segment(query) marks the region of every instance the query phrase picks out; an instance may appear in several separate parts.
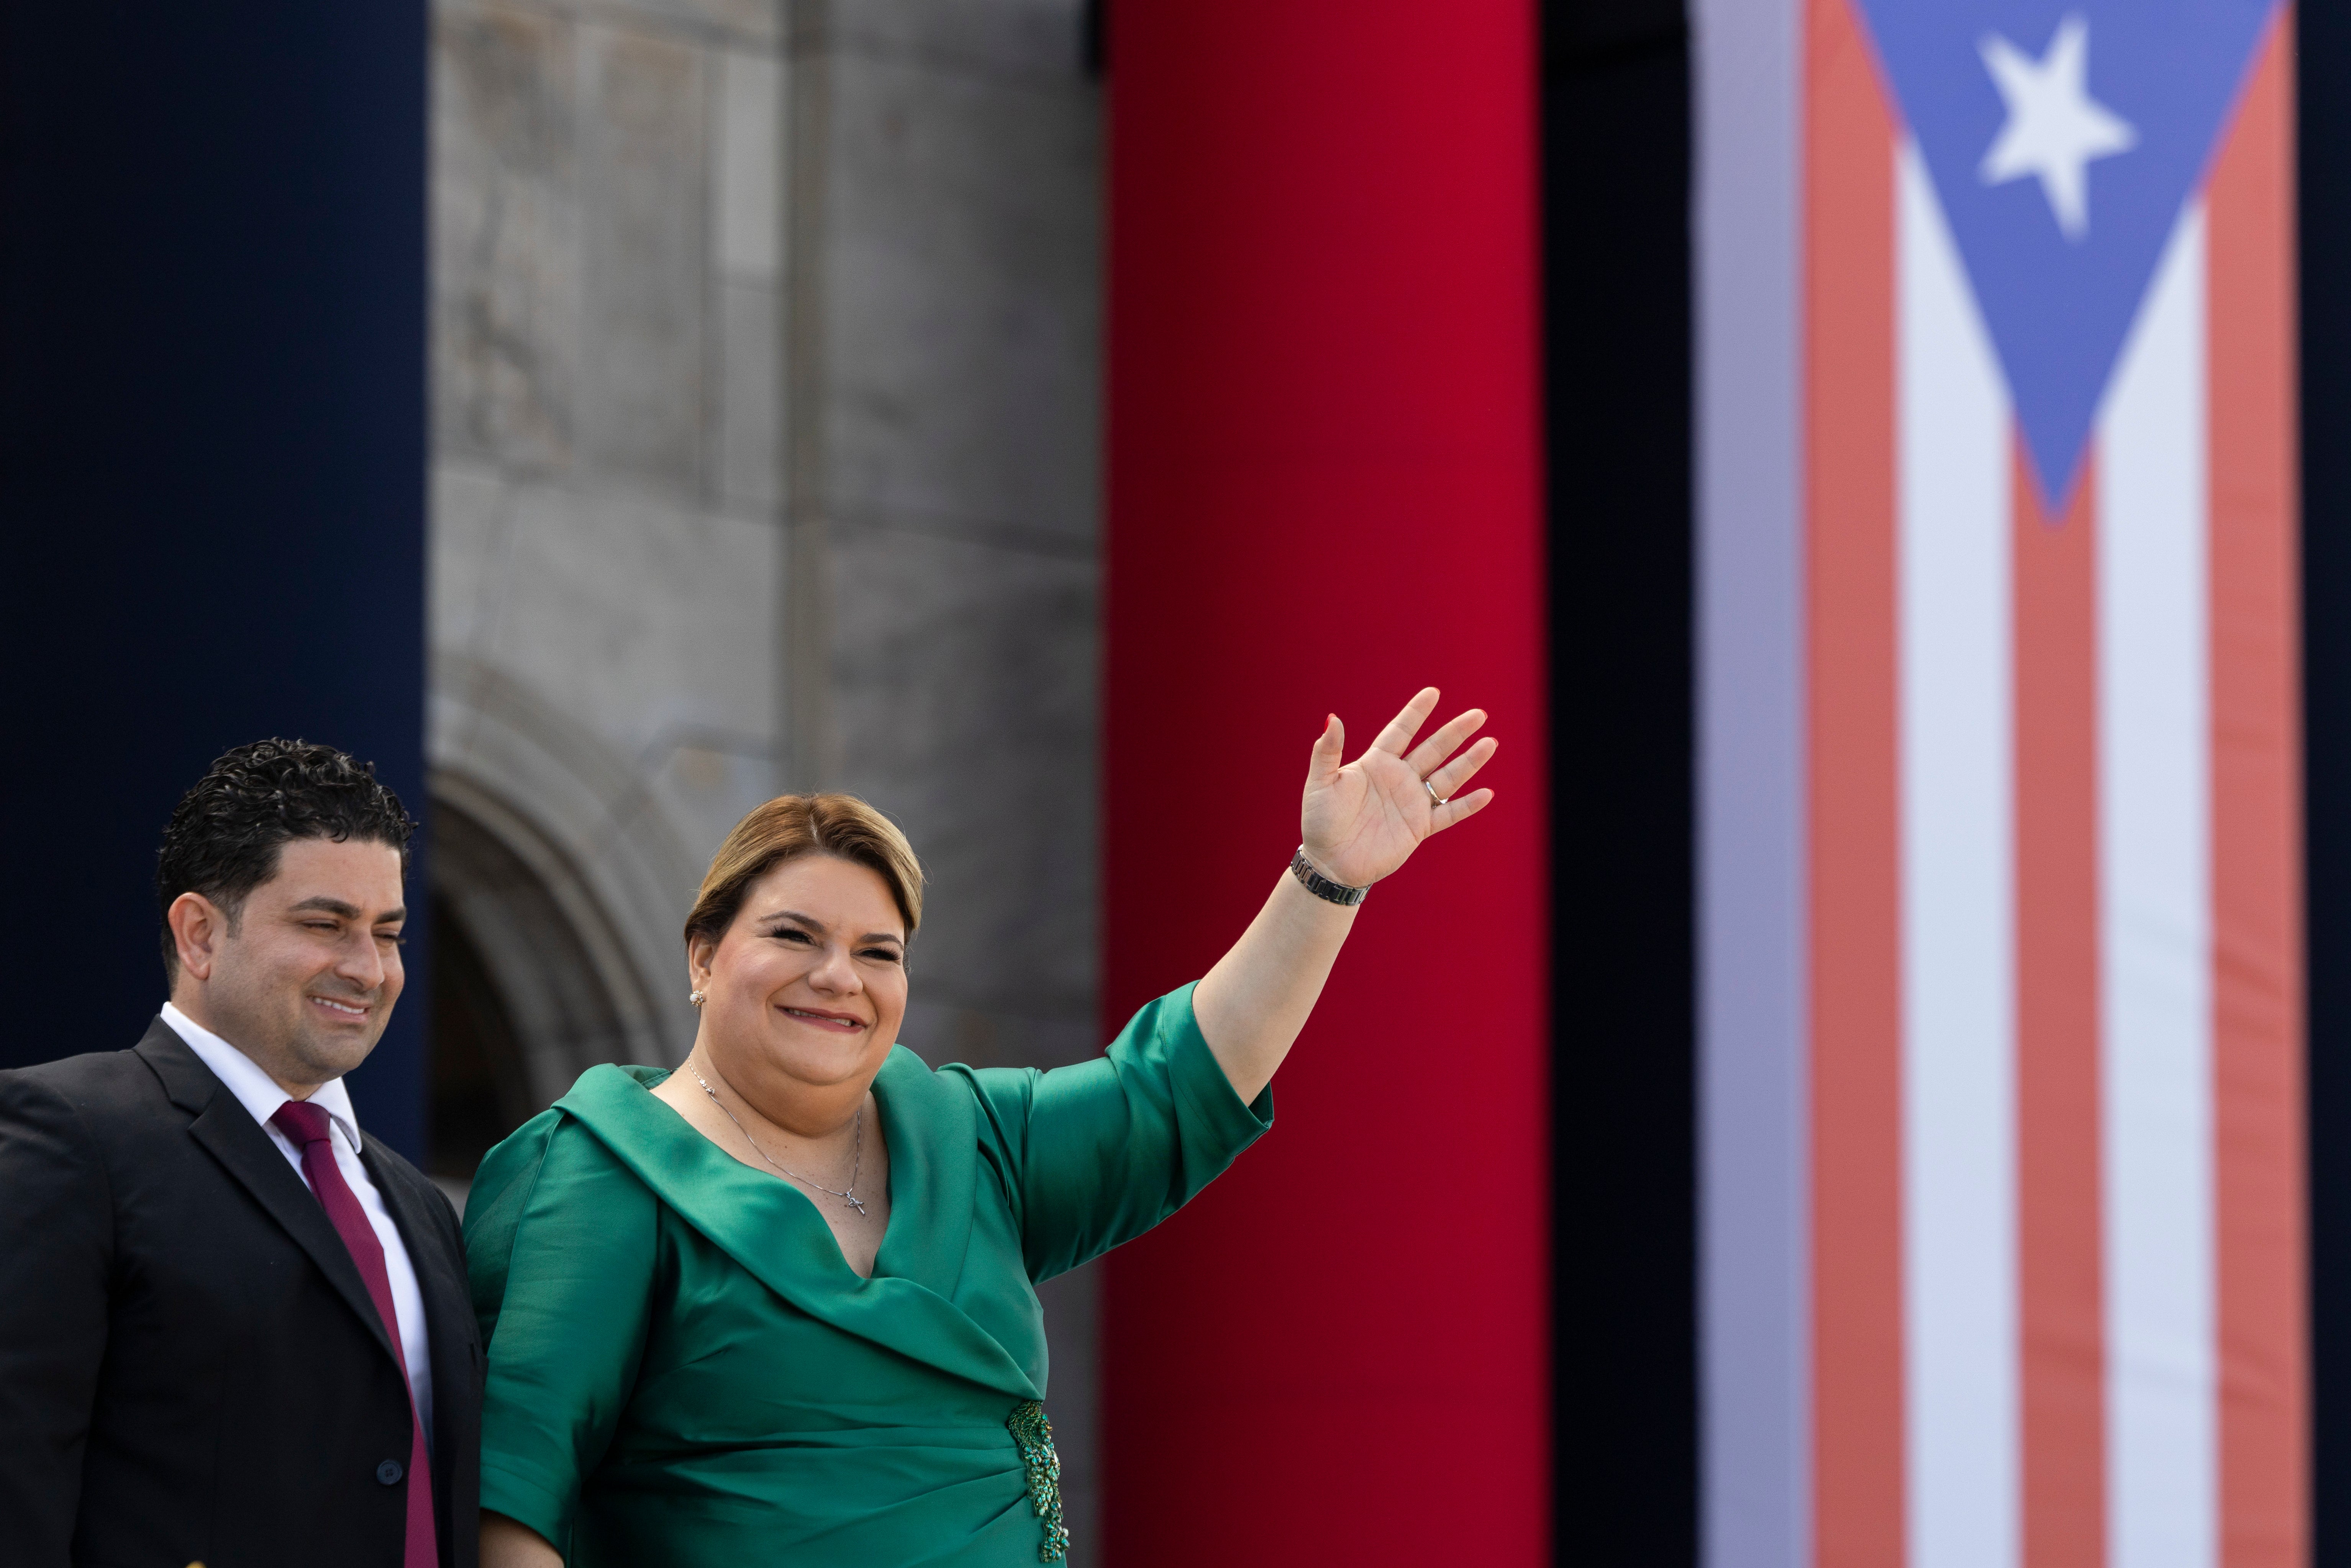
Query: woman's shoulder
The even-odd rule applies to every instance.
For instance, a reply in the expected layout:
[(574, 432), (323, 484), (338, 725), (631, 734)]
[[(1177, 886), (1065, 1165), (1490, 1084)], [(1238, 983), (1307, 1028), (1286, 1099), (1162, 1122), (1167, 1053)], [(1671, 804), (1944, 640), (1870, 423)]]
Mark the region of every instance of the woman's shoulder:
[[(486, 1333), (500, 1311), (513, 1270), (525, 1269), (528, 1258), (598, 1256), (600, 1267), (617, 1268), (630, 1258), (649, 1258), (660, 1205), (654, 1194), (571, 1103), (579, 1089), (528, 1121), (484, 1156), (468, 1196), (464, 1228), (475, 1308)], [(650, 1099), (632, 1083), (629, 1091)]]
[[(1054, 1068), (978, 1066), (947, 1062), (932, 1076), (956, 1084), (983, 1105), (1027, 1107), (1051, 1078), (1066, 1074), (1071, 1066), (1100, 1071), (1125, 1060), (1168, 1061), (1184, 1057), (1209, 1058), (1192, 1008), (1194, 982), (1144, 1003), (1102, 1051)], [(902, 1046), (892, 1054), (913, 1055)]]
[(876, 1077), (876, 1085), (900, 1104), (932, 1112), (966, 1105), (973, 1093), (972, 1080), (977, 1070), (960, 1062), (947, 1061), (935, 1066), (914, 1049), (901, 1042), (891, 1047)]
[(661, 1070), (604, 1063), (588, 1068), (562, 1097), (522, 1124), (484, 1155), (475, 1187), (506, 1171), (538, 1165), (556, 1148), (590, 1154), (604, 1126), (616, 1123), (624, 1127), (635, 1108), (631, 1101), (650, 1100), (649, 1088), (665, 1075)]
[(894, 1102), (917, 1104), (934, 1117), (951, 1117), (958, 1128), (975, 1115), (984, 1122), (998, 1119), (1008, 1110), (1025, 1104), (1040, 1072), (1034, 1069), (973, 1065), (957, 1061), (943, 1062), (935, 1068), (907, 1046), (895, 1046), (885, 1062), (883, 1086)]
[(641, 1064), (606, 1062), (593, 1065), (579, 1075), (571, 1088), (550, 1109), (568, 1111), (578, 1116), (610, 1108), (639, 1108), (671, 1074), (672, 1070)]
[(660, 1070), (602, 1064), (590, 1069), (557, 1103), (534, 1116), (486, 1154), (476, 1172), (466, 1207), (468, 1234), (503, 1216), (510, 1227), (537, 1196), (580, 1186), (643, 1186), (613, 1143), (630, 1138), (633, 1123), (653, 1103), (640, 1073), (659, 1081)]

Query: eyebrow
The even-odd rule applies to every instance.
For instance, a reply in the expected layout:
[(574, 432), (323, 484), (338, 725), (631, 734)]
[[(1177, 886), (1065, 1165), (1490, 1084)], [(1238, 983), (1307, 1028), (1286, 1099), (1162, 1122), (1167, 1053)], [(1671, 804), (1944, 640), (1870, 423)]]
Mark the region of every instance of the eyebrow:
[[(821, 923), (810, 916), (795, 911), (785, 910), (771, 913), (759, 917), (759, 923), (790, 922), (811, 931), (822, 931), (824, 927)], [(857, 939), (862, 942), (885, 941), (904, 946), (905, 939), (900, 934), (888, 932), (867, 933)]]
[[(289, 912), (315, 911), (331, 914), (344, 919), (359, 919), (363, 913), (359, 907), (343, 901), (324, 895), (318, 895), (291, 904)], [(371, 924), (383, 924), (405, 919), (407, 912), (402, 905), (378, 915)]]

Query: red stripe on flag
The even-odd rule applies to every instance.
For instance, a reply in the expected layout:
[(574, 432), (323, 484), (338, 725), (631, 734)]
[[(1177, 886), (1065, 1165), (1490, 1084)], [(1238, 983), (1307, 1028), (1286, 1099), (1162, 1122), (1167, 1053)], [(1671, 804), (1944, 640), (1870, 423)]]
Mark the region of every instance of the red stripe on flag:
[(2213, 1042), (2221, 1561), (2225, 1568), (2297, 1568), (2309, 1557), (2305, 1291), (2297, 601), (2292, 12), (2280, 10), (2209, 183), (2210, 566), (2212, 754)]
[(1814, 1518), (1817, 1563), (1824, 1568), (1892, 1568), (1902, 1561), (1904, 1535), (1896, 716), (1894, 264), (1895, 132), (1866, 48), (1845, 0), (1808, 0), (1804, 252), (1808, 621), (1813, 1132)]
[(2024, 1568), (2076, 1568), (2105, 1560), (2098, 972), (2096, 548), (2095, 459), (2085, 461), (2067, 512), (2054, 523), (2044, 514), (2021, 439), (2014, 445), (2012, 520), (2016, 977), (2016, 1103), (2022, 1558)]

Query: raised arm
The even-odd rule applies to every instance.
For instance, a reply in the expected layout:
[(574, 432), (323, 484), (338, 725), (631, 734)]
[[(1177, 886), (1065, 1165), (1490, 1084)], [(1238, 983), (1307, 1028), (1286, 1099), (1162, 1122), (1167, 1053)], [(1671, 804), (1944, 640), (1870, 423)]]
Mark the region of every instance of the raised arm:
[[(1343, 765), (1344, 728), (1334, 714), (1313, 746), (1301, 808), (1301, 840), (1304, 854), (1322, 877), (1345, 886), (1364, 887), (1397, 870), (1423, 841), (1474, 814), (1493, 799), (1490, 789), (1456, 794), (1495, 752), (1499, 742), (1487, 737), (1455, 754), (1486, 721), (1483, 710), (1468, 709), (1415, 747), (1413, 738), (1436, 707), (1439, 692), (1423, 688), (1356, 761)], [(1242, 936), (1196, 987), (1193, 1010), (1204, 1039), (1242, 1100), (1252, 1100), (1272, 1078), (1312, 1009), (1359, 910), (1319, 897), (1286, 870)]]

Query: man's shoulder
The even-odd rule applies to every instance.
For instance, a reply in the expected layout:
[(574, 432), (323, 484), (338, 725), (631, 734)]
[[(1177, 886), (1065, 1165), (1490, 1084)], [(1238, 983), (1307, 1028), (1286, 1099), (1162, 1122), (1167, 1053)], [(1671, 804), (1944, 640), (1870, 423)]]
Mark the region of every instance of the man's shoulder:
[(68, 1112), (91, 1134), (102, 1139), (177, 1129), (210, 1103), (220, 1086), (207, 1070), (159, 1018), (139, 1041), (129, 1049), (86, 1053), (0, 1072), (0, 1117), (42, 1119)]
[(27, 1159), (93, 1160), (108, 1167), (135, 1168), (147, 1165), (158, 1142), (182, 1136), (191, 1113), (176, 1105), (154, 1066), (135, 1048), (88, 1053), (0, 1072), (0, 1152)]
[(412, 1162), (376, 1135), (361, 1128), (360, 1136), (367, 1164), (379, 1181), (395, 1183), (406, 1189), (410, 1196), (444, 1215), (454, 1228), (457, 1220), (455, 1207), (436, 1183)]
[(413, 1189), (433, 1187), (433, 1182), (416, 1166), (381, 1139), (362, 1128), (359, 1133), (368, 1163), (376, 1170)]
[(156, 1073), (135, 1047), (78, 1055), (12, 1070), (0, 1070), (0, 1090), (59, 1098), (84, 1111), (97, 1113), (111, 1110), (152, 1109), (164, 1103), (167, 1097)]

